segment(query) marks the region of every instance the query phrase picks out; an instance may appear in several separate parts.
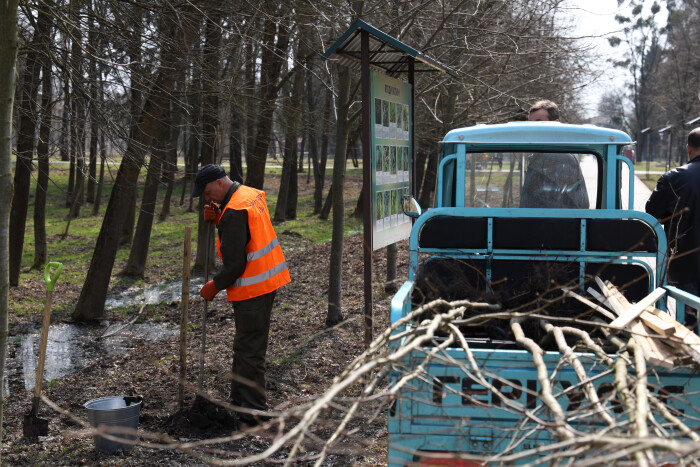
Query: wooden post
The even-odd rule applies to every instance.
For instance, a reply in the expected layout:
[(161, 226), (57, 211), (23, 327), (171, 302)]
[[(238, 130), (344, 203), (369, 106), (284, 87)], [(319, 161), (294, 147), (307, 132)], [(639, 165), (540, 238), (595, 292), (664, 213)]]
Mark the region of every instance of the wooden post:
[(190, 277), (191, 241), (191, 226), (186, 226), (185, 232), (182, 278), (182, 307), (180, 325), (180, 367), (178, 399), (178, 410), (181, 410), (183, 405), (187, 366), (187, 336)]

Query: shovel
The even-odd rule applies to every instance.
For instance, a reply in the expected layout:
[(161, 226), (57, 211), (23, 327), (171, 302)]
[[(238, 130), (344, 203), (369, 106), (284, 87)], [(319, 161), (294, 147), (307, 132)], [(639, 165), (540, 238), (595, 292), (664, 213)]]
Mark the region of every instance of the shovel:
[[(214, 401), (210, 400), (203, 392), (204, 366), (204, 359), (206, 348), (206, 323), (208, 308), (208, 301), (205, 300), (201, 320), (202, 332), (199, 365), (198, 392), (191, 408), (187, 413), (186, 417), (190, 424), (200, 429), (214, 429), (218, 427), (224, 427), (229, 429), (235, 426), (235, 420), (231, 414), (221, 406)], [(205, 283), (209, 281), (210, 246), (211, 236), (211, 223), (207, 228), (207, 239), (205, 249)]]
[[(23, 432), (25, 437), (30, 438), (35, 438), (39, 436), (46, 436), (48, 433), (48, 420), (37, 417), (39, 401), (41, 394), (44, 368), (50, 320), (50, 314), (52, 299), (54, 285), (60, 275), (63, 265), (58, 262), (51, 262), (46, 265), (44, 273), (44, 277), (46, 284), (46, 295), (41, 336), (39, 356), (36, 379), (31, 411), (24, 417)], [(51, 278), (51, 268), (56, 268), (54, 275)]]

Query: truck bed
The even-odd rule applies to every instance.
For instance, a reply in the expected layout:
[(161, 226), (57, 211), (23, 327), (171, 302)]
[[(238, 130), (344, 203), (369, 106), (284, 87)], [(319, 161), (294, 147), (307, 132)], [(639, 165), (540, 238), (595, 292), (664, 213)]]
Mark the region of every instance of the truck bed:
[[(660, 284), (666, 248), (665, 235), (656, 221), (646, 214), (633, 211), (549, 210), (546, 217), (540, 209), (437, 208), (421, 215), (412, 230), (409, 278), (392, 300), (392, 323), (396, 323), (418, 308), (437, 299), (448, 301), (462, 300), (500, 304), (501, 311), (468, 308), (456, 323), (463, 340), (456, 339), (450, 346), (440, 347), (454, 332), (444, 325), (426, 345), (407, 354), (396, 370), (395, 379), (404, 383), (389, 411), (390, 465), (404, 465), (431, 452), (458, 452), (509, 464), (535, 460), (552, 452), (538, 447), (562, 441), (550, 408), (540, 398), (542, 386), (531, 352), (515, 341), (509, 319), (516, 312), (526, 335), (542, 348), (552, 394), (566, 415), (566, 423), (582, 437), (598, 435), (606, 426), (600, 415), (600, 406), (622, 427), (633, 422), (615, 386), (613, 368), (571, 334), (565, 340), (574, 350), (601, 402), (596, 410), (583, 391), (583, 383), (548, 332), (543, 330), (543, 322), (572, 326), (587, 332), (613, 362), (624, 357), (593, 321), (598, 316), (586, 306), (563, 296), (562, 285), (583, 294), (596, 277), (615, 283), (632, 303), (641, 299)], [(671, 370), (649, 365), (648, 388), (652, 400), (665, 403), (671, 414), (693, 429), (700, 427), (700, 380), (694, 365), (681, 361)], [(679, 432), (670, 418), (655, 410), (648, 420), (654, 434)], [(450, 307), (425, 311), (396, 330), (403, 335), (418, 330), (435, 315)]]

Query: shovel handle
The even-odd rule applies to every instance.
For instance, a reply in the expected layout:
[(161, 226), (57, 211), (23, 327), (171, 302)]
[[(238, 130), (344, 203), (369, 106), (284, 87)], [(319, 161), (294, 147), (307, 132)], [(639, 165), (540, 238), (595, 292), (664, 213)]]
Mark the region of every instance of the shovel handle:
[[(58, 279), (60, 275), (63, 265), (59, 262), (50, 262), (45, 266), (44, 277), (46, 283), (47, 291), (53, 291), (55, 283)], [(57, 268), (52, 277), (51, 275), (51, 268)]]

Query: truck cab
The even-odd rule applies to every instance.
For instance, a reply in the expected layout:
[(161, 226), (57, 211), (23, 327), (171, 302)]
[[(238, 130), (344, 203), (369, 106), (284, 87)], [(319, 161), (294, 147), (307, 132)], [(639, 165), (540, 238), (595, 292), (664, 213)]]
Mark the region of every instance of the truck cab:
[[(395, 350), (437, 312), (414, 313), (436, 300), (467, 303), (458, 324), (463, 339), (456, 339), (445, 326), (420, 348), (406, 353), (394, 374), (397, 396), (389, 409), (389, 465), (470, 465), (464, 458), (507, 463), (532, 462), (552, 453), (537, 446), (562, 442), (539, 395), (542, 387), (531, 353), (516, 341), (511, 324), (516, 315), (533, 341), (541, 345), (554, 396), (567, 415), (566, 424), (582, 436), (591, 435), (604, 428), (599, 420), (583, 414), (589, 409), (581, 388), (586, 385), (566, 362), (544, 325), (562, 322), (586, 332), (614, 360), (620, 357), (619, 349), (612, 345), (604, 325), (599, 327), (590, 307), (562, 293), (567, 290), (582, 296), (598, 281), (614, 285), (632, 304), (642, 300), (658, 288), (664, 288), (665, 296), (654, 305), (665, 313), (667, 296), (675, 300), (675, 318), (682, 323), (686, 305), (700, 309), (700, 299), (668, 285), (665, 280), (667, 240), (660, 222), (644, 212), (634, 210), (634, 167), (622, 151), (633, 142), (624, 132), (587, 125), (571, 125), (554, 122), (519, 122), (496, 125), (480, 125), (451, 131), (443, 138), (434, 205), (423, 213), (406, 213), (415, 218), (409, 241), (409, 277), (391, 301), (391, 320), (395, 328)], [(673, 410), (686, 415), (688, 427), (700, 426), (700, 382), (695, 375), (697, 362), (651, 360), (655, 381), (649, 384), (649, 393), (664, 396)], [(603, 408), (621, 423), (628, 423), (615, 393), (613, 371), (602, 367), (589, 348), (576, 347), (594, 380), (597, 394), (609, 394)], [(430, 460), (447, 453), (462, 455), (460, 461)], [(489, 304), (499, 311), (470, 308), (469, 304)], [(654, 422), (667, 427), (669, 422), (655, 417)]]
[(617, 209), (630, 206), (622, 197), (623, 188), (621, 174), (624, 168), (633, 172), (630, 160), (622, 156), (623, 149), (633, 142), (624, 132), (588, 125), (572, 125), (555, 122), (513, 122), (499, 125), (481, 125), (449, 131), (441, 143), (441, 153), (435, 207), (564, 208)]

